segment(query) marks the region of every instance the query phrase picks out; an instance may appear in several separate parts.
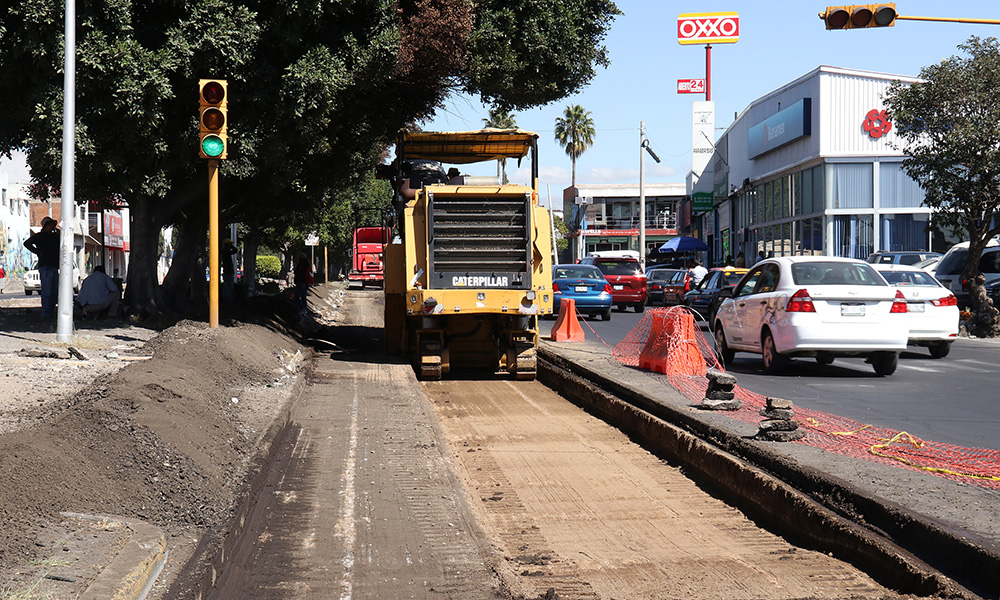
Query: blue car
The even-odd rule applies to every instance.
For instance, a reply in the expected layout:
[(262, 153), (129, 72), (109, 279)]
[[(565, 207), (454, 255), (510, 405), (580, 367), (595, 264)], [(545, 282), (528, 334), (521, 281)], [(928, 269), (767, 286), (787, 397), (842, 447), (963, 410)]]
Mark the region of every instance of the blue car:
[(578, 312), (585, 315), (589, 315), (593, 318), (599, 315), (607, 322), (611, 319), (612, 296), (611, 291), (611, 286), (600, 269), (594, 266), (578, 264), (553, 265), (553, 272), (554, 314), (558, 314), (561, 302), (563, 298), (574, 300)]

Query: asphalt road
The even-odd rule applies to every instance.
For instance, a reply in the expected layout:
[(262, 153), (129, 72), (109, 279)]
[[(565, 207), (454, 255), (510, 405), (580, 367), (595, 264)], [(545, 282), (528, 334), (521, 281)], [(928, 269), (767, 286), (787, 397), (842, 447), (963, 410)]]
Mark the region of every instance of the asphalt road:
[[(832, 365), (822, 366), (810, 358), (795, 358), (785, 373), (774, 376), (763, 373), (760, 355), (739, 352), (727, 371), (737, 376), (742, 387), (761, 394), (789, 399), (798, 405), (839, 415), (859, 422), (908, 432), (918, 438), (962, 446), (1000, 449), (1000, 387), (996, 374), (1000, 364), (1000, 339), (960, 339), (953, 344), (950, 355), (942, 359), (932, 359), (926, 348), (912, 347), (901, 355), (898, 370), (890, 377), (879, 377), (862, 358), (837, 358)], [(589, 319), (582, 325), (588, 341), (598, 336), (611, 347), (620, 342), (644, 316), (629, 309), (624, 313), (614, 309), (611, 322)], [(712, 344), (712, 337), (705, 324), (701, 323), (702, 331)]]

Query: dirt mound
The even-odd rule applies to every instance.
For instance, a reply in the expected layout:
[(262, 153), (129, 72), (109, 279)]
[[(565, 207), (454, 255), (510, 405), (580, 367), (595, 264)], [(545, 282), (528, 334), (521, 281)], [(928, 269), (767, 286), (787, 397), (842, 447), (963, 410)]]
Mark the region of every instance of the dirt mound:
[(209, 329), (204, 323), (181, 322), (150, 340), (142, 349), (150, 358), (132, 363), (115, 373), (100, 377), (48, 413), (33, 426), (0, 437), (0, 523), (0, 574), (31, 558), (38, 531), (60, 519), (59, 511), (110, 514), (145, 520), (177, 535), (192, 528), (201, 531), (221, 525), (232, 508), (259, 440), (286, 402), (306, 351), (290, 336), (256, 324)]

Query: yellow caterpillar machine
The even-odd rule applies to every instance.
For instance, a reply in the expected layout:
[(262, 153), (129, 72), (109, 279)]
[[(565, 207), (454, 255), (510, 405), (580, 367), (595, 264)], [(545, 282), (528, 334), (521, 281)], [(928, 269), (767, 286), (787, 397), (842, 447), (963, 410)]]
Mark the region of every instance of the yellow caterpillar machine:
[[(538, 204), (537, 133), (516, 130), (487, 129), (467, 132), (399, 132), (393, 166), (397, 233), (385, 253), (385, 332), (387, 351), (409, 355), (420, 379), (437, 380), (454, 368), (487, 368), (522, 379), (535, 378), (539, 317), (552, 313), (551, 242), (549, 213)], [(500, 178), (463, 176), (457, 167), (445, 172), (445, 166), (502, 160), (521, 161), (530, 154), (531, 185), (501, 183)]]

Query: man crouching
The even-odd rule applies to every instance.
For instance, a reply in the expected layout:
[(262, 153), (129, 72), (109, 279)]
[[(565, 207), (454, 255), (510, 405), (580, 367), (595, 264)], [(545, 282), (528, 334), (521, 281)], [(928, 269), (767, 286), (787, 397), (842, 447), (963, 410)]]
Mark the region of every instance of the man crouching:
[(82, 283), (75, 302), (82, 308), (84, 317), (91, 316), (103, 321), (108, 315), (117, 319), (119, 309), (120, 291), (114, 280), (106, 274), (104, 265), (96, 265), (94, 270)]

